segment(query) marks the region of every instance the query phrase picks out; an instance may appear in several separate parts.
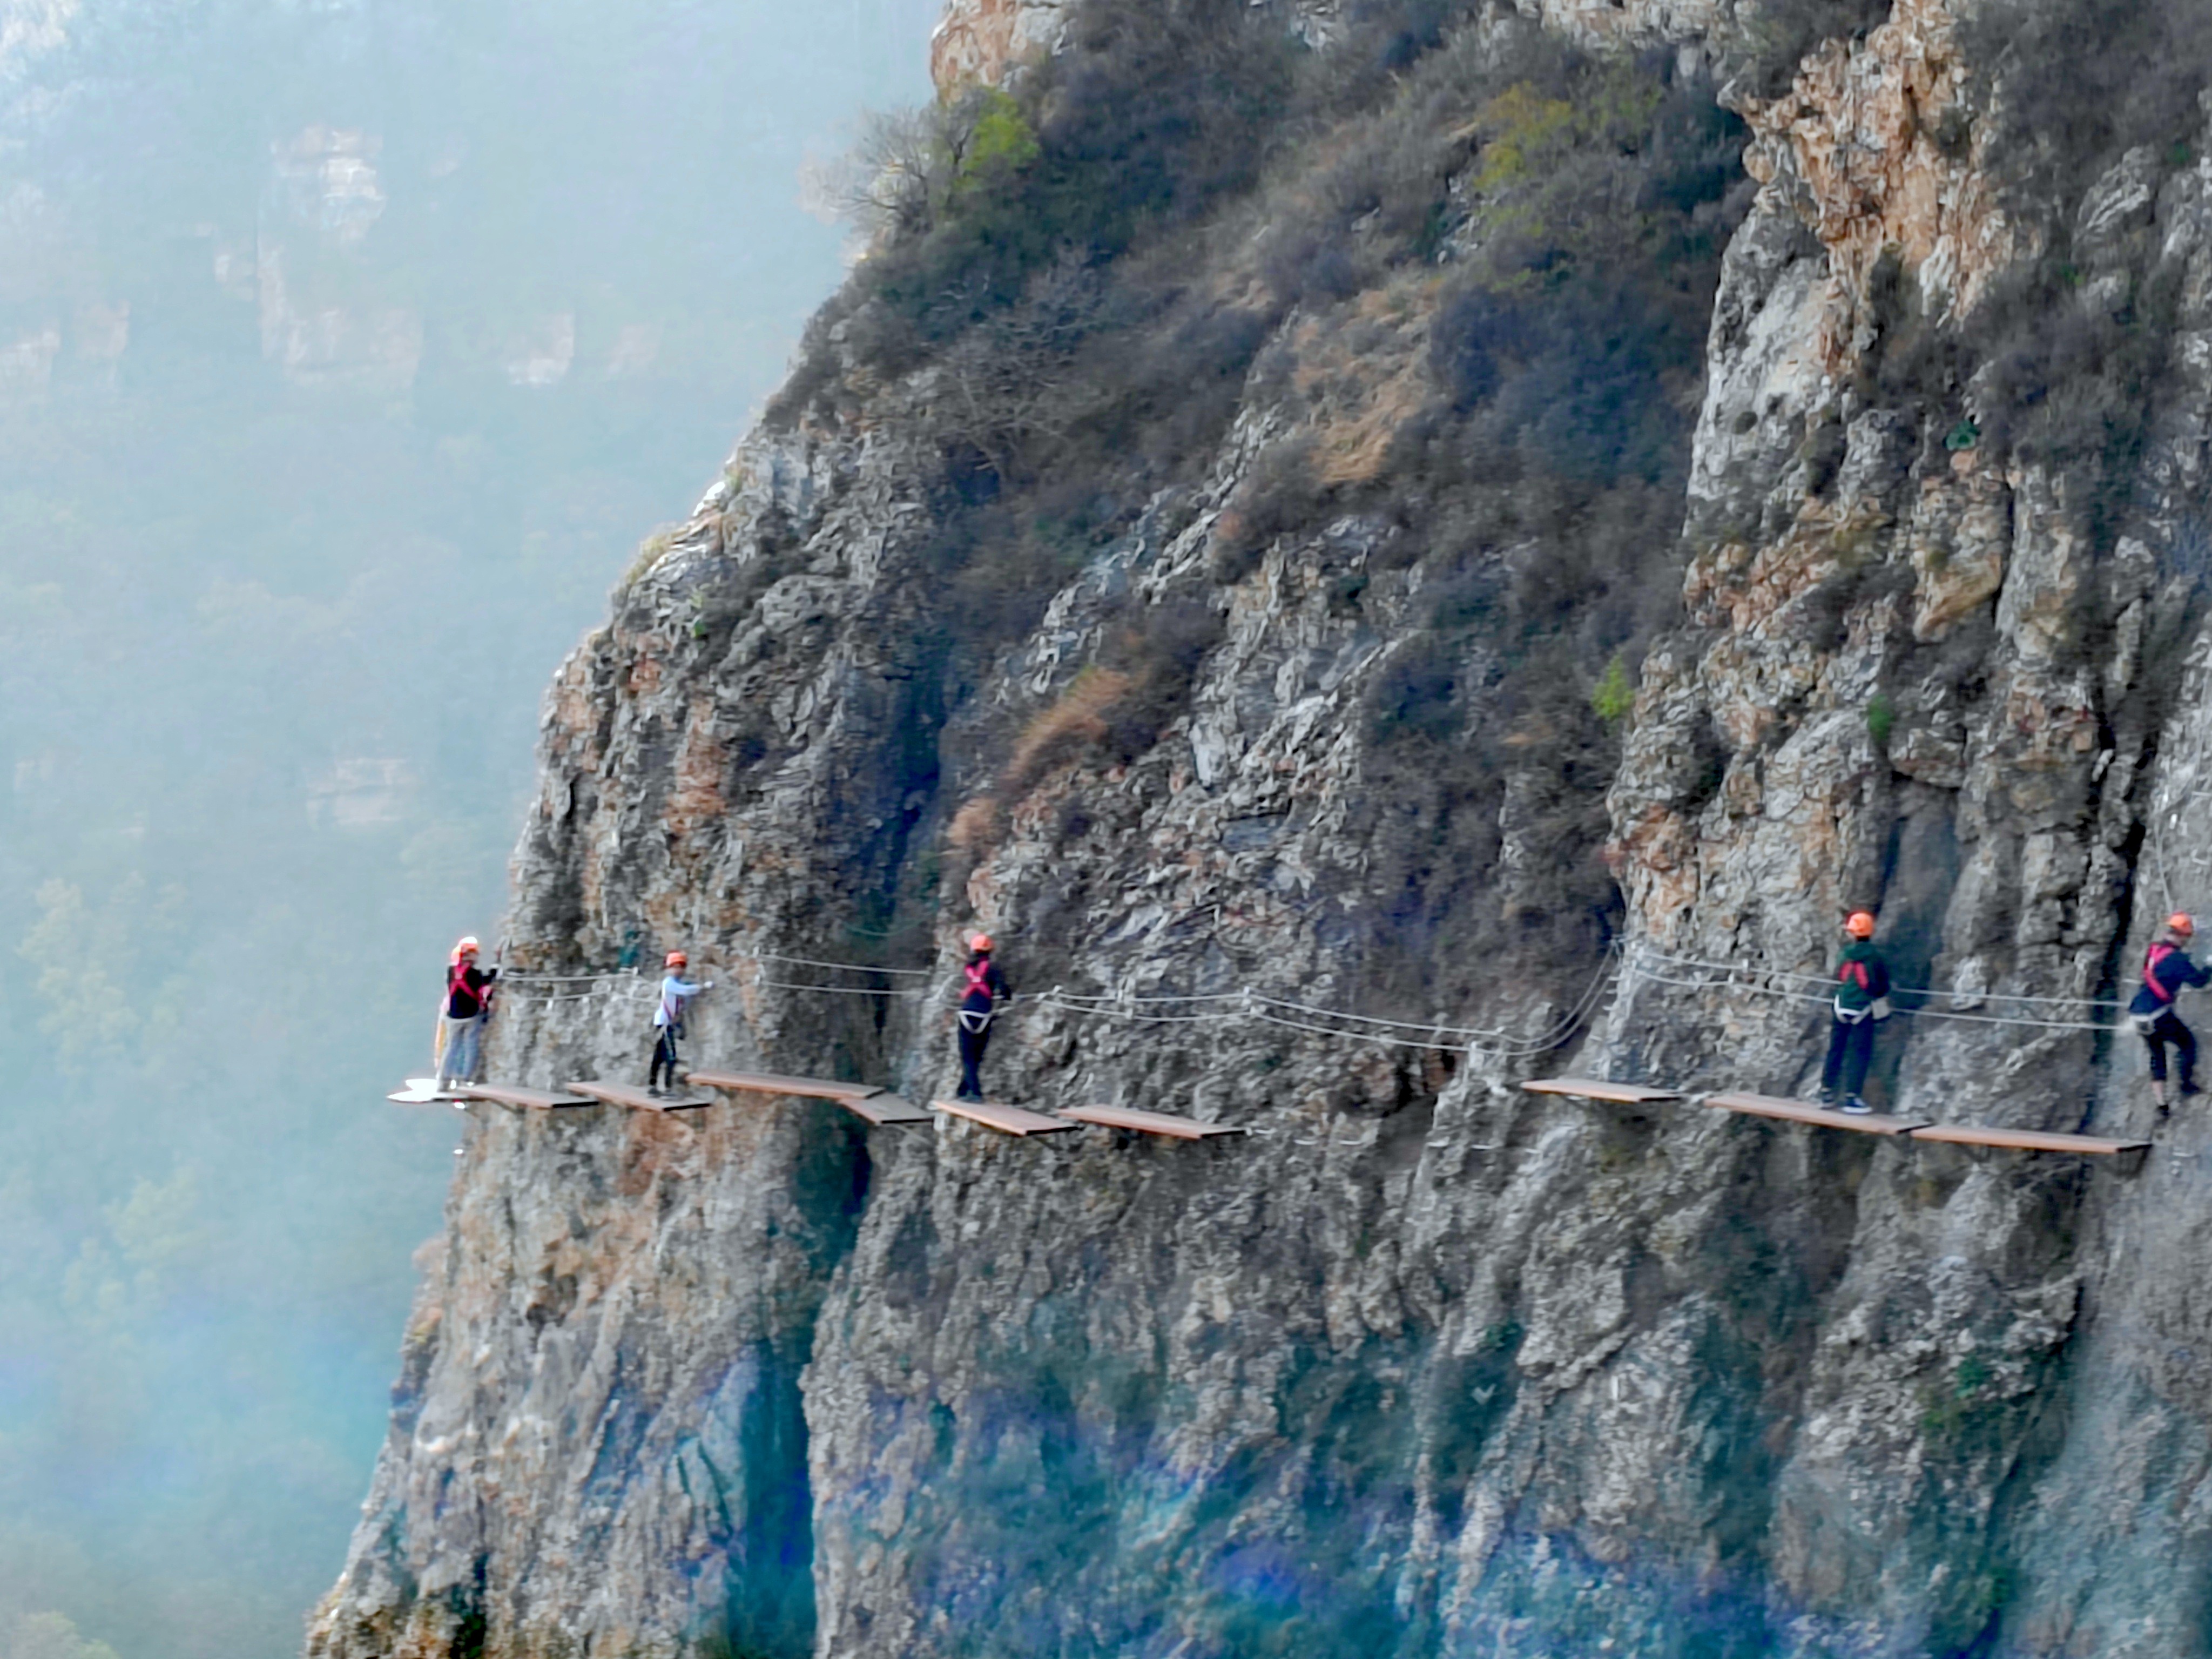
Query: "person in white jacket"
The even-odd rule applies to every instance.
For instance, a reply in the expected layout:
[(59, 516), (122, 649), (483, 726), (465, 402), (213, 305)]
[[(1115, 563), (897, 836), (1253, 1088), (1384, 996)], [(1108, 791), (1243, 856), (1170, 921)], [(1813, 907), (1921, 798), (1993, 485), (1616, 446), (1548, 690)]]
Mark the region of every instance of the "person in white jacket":
[(679, 1085), (678, 1043), (684, 1035), (684, 1015), (690, 1001), (702, 992), (713, 988), (711, 982), (692, 983), (684, 977), (689, 958), (683, 951), (668, 952), (653, 1023), (654, 1030), (653, 1054), (648, 1076), (648, 1093), (659, 1097), (664, 1092), (662, 1080), (665, 1074), (667, 1092), (673, 1092)]

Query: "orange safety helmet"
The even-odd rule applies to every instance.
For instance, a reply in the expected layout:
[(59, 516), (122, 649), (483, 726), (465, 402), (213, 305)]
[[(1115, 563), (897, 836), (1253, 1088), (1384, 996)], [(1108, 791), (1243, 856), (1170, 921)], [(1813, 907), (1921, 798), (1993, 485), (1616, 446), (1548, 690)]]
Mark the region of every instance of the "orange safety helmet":
[(1863, 940), (1871, 939), (1875, 930), (1875, 919), (1870, 912), (1863, 909), (1851, 912), (1844, 924), (1845, 932), (1855, 939)]
[(2187, 913), (2177, 912), (2168, 918), (2166, 925), (2168, 931), (2184, 937), (2192, 936), (2195, 930), (2193, 918)]
[(480, 952), (480, 943), (475, 936), (465, 936), (458, 941), (452, 952), (451, 959), (457, 965), (464, 956)]
[(988, 934), (979, 932), (970, 936), (969, 945), (972, 951), (988, 955), (994, 948), (994, 942)]
[(671, 969), (678, 969), (688, 966), (688, 956), (683, 951), (672, 951), (665, 956), (665, 967)]

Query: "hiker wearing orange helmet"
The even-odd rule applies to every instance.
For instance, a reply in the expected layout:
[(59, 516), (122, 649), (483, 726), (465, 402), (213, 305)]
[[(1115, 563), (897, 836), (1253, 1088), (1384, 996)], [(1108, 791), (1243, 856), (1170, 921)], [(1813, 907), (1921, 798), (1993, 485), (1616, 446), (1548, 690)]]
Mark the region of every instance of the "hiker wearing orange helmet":
[(2129, 1006), (2130, 1018), (2148, 1046), (2153, 1097), (2161, 1117), (2168, 1112), (2166, 1046), (2173, 1046), (2179, 1066), (2179, 1093), (2184, 1098), (2200, 1093), (2194, 1078), (2197, 1045), (2193, 1032), (2179, 1019), (2175, 1006), (2180, 989), (2202, 987), (2212, 981), (2212, 969), (2195, 964), (2186, 952), (2195, 933), (2193, 920), (2187, 913), (2175, 913), (2148, 948), (2138, 986)]
[(671, 951), (665, 958), (665, 972), (653, 1018), (653, 1051), (648, 1075), (648, 1093), (657, 1097), (664, 1094), (663, 1077), (668, 1091), (674, 1091), (679, 1084), (678, 1043), (685, 1034), (684, 1018), (690, 1000), (713, 987), (711, 981), (694, 983), (683, 977), (688, 967), (688, 956), (683, 951)]
[(1848, 939), (1838, 961), (1836, 990), (1832, 1006), (1831, 1038), (1823, 1072), (1821, 1100), (1852, 1115), (1868, 1115), (1872, 1109), (1860, 1095), (1872, 1056), (1875, 1024), (1889, 1016), (1887, 967), (1871, 940), (1876, 927), (1872, 913), (1863, 909), (1851, 912), (1843, 926)]
[(482, 1032), (498, 969), (482, 970), (477, 965), (481, 943), (473, 936), (465, 936), (458, 941), (449, 956), (445, 999), (441, 1012), (436, 1093), (447, 1093), (453, 1083), (475, 1083), (479, 1065)]
[(957, 1018), (959, 1054), (963, 1073), (957, 1099), (980, 1103), (983, 1098), (980, 1080), (980, 1066), (988, 1044), (991, 1026), (998, 1004), (1012, 1000), (1012, 986), (991, 957), (994, 943), (988, 935), (979, 932), (969, 938), (969, 955), (963, 968), (963, 994)]

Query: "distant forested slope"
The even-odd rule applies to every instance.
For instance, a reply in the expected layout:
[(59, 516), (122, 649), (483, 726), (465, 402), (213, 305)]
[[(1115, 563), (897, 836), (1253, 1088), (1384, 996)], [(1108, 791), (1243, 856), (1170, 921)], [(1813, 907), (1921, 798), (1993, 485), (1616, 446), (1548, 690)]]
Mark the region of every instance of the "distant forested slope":
[(647, 527), (684, 513), (838, 269), (838, 233), (798, 210), (801, 161), (842, 146), (854, 108), (919, 94), (931, 5), (894, 0), (805, 10), (653, 0), (511, 6), (412, 0), (398, 5), (0, 1), (0, 1653), (98, 1638), (134, 1656), (271, 1656), (296, 1650), (300, 1615), (334, 1570), (366, 1474), (408, 1290), (407, 1251), (436, 1225), (452, 1126), (383, 1109), (378, 1094), (423, 1060), (441, 951), (457, 931), (495, 928), (540, 689)]

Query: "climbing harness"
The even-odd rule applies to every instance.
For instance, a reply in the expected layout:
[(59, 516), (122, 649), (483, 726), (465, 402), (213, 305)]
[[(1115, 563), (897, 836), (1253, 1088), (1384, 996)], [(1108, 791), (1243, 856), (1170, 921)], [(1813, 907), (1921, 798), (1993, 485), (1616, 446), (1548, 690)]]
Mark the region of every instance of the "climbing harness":
[(988, 1030), (996, 1012), (996, 999), (989, 983), (989, 962), (970, 962), (962, 965), (965, 983), (965, 996), (981, 994), (988, 1005), (981, 1010), (962, 1007), (957, 1013), (961, 1028), (972, 1035), (980, 1036)]
[[(468, 963), (457, 962), (448, 967), (447, 1009), (451, 1008), (451, 998), (458, 992), (474, 1000), (477, 1003), (477, 1014), (481, 1015), (486, 1009), (492, 981), (481, 987), (471, 987), (467, 981)], [(473, 1018), (477, 1016), (463, 1016), (460, 1018)]]

